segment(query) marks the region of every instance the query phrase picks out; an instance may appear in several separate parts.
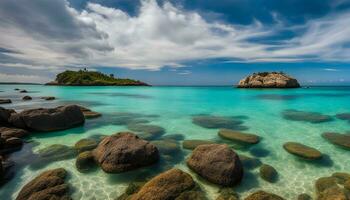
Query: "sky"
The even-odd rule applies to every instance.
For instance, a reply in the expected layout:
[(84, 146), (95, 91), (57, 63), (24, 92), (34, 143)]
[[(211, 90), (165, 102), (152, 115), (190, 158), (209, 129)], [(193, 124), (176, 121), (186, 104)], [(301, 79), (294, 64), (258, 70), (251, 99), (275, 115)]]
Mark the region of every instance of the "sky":
[(350, 0), (189, 0), (10, 0), (0, 0), (0, 82), (29, 82), (44, 83), (54, 79), (56, 74), (65, 70), (78, 70), (84, 68), (115, 74), (115, 77), (139, 79), (153, 85), (233, 85), (250, 73), (262, 71), (283, 71), (297, 78), (304, 85), (350, 85)]

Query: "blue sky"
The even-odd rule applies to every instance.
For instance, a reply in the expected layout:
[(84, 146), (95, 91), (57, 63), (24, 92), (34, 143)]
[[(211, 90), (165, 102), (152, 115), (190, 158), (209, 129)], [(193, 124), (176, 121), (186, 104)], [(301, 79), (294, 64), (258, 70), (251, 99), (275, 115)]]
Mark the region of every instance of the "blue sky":
[(108, 73), (113, 73), (118, 77), (126, 77), (138, 79), (156, 85), (231, 85), (250, 73), (260, 71), (284, 71), (298, 78), (303, 84), (340, 85), (350, 85), (350, 0), (220, 0), (216, 1), (206, 0), (33, 0), (0, 0), (0, 81), (37, 82), (46, 82), (53, 79), (56, 74), (67, 69), (77, 70), (83, 67)]

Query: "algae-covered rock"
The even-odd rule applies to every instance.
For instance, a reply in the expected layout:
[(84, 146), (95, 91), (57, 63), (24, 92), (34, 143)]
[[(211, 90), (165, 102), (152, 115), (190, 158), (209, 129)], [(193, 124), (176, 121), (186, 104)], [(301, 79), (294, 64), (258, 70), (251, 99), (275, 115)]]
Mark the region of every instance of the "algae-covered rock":
[(94, 158), (91, 151), (84, 151), (77, 156), (76, 160), (75, 165), (78, 170), (78, 171), (82, 172), (86, 172), (92, 169), (95, 165)]
[(270, 193), (263, 191), (257, 191), (245, 198), (245, 200), (283, 200), (285, 199), (275, 194)]
[(76, 144), (75, 142), (74, 148), (78, 151), (76, 152), (81, 152), (88, 151), (92, 150), (97, 147), (98, 144), (96, 140), (88, 138), (87, 138), (79, 140)]
[(350, 150), (350, 134), (343, 134), (328, 132), (324, 133), (322, 135), (323, 139), (324, 138), (330, 142), (343, 148)]
[(259, 138), (257, 135), (246, 133), (244, 133), (232, 130), (226, 129), (220, 129), (218, 133), (219, 136), (225, 139), (228, 139), (237, 142), (245, 143), (250, 144), (255, 144), (259, 142)]
[(322, 158), (322, 153), (316, 149), (299, 143), (293, 142), (288, 142), (284, 144), (283, 147), (286, 151), (292, 154), (300, 157), (306, 159), (313, 160)]
[(260, 171), (260, 177), (266, 181), (271, 182), (275, 182), (277, 179), (278, 173), (275, 169), (275, 168), (269, 165), (265, 164), (263, 164), (260, 168), (259, 173)]
[(224, 189), (220, 189), (219, 194), (219, 196), (215, 199), (218, 200), (239, 200), (239, 197), (237, 193), (232, 190), (234, 189), (230, 188), (222, 188)]

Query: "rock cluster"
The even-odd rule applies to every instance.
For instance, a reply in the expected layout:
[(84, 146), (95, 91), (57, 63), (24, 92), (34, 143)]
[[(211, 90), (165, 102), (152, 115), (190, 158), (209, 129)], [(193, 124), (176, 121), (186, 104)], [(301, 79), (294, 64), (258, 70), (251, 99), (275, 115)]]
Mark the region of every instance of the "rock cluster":
[(281, 72), (263, 72), (261, 73), (255, 73), (239, 81), (238, 85), (236, 86), (239, 88), (298, 88), (301, 86), (300, 85), (296, 79)]

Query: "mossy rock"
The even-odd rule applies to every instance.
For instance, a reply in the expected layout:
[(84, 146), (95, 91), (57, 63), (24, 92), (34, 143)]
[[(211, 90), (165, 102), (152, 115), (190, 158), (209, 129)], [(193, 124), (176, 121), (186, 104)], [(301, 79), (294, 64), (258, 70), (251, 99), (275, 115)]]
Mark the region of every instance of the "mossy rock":
[(75, 165), (79, 172), (86, 172), (90, 170), (96, 166), (94, 160), (93, 156), (91, 152), (92, 151), (84, 151), (77, 156), (76, 160)]
[(338, 183), (340, 184), (344, 184), (347, 180), (350, 180), (350, 174), (342, 172), (335, 172), (337, 173), (333, 173), (332, 176), (333, 177), (335, 177), (336, 178)]
[(220, 188), (219, 195), (216, 199), (217, 200), (239, 200), (239, 197), (237, 193), (232, 190), (234, 189), (230, 188), (222, 188), (221, 190)]
[(285, 200), (285, 199), (275, 194), (270, 193), (263, 191), (257, 191), (245, 198), (245, 200)]
[(298, 195), (297, 200), (312, 200), (312, 198), (307, 194), (303, 193), (303, 194)]
[(344, 184), (344, 188), (350, 191), (350, 179), (348, 179)]
[(180, 151), (181, 150), (178, 144), (175, 140), (155, 140), (151, 142), (151, 143), (155, 145), (162, 154), (172, 154)]
[(288, 142), (283, 145), (283, 148), (288, 152), (299, 157), (310, 160), (314, 160), (322, 158), (322, 153), (316, 149), (302, 144), (300, 143), (292, 142)]
[(275, 169), (275, 168), (269, 165), (265, 164), (263, 164), (260, 168), (259, 173), (260, 171), (260, 177), (266, 181), (271, 182), (271, 183), (276, 181), (278, 176), (278, 172)]
[(322, 178), (317, 179), (315, 183), (315, 187), (317, 194), (319, 194), (326, 190), (327, 189), (334, 187), (338, 187), (337, 184), (337, 179), (334, 177), (320, 177)]
[(337, 145), (348, 150), (350, 150), (350, 134), (343, 134), (328, 132), (324, 133), (322, 135), (323, 139), (324, 138), (333, 144)]
[(194, 149), (198, 146), (200, 145), (207, 144), (214, 144), (215, 142), (207, 140), (184, 140), (182, 143), (182, 147), (185, 149), (193, 150)]
[(88, 138), (84, 139), (79, 140), (76, 144), (75, 142), (74, 148), (79, 152), (89, 151), (94, 149), (96, 148), (98, 144), (96, 140)]
[(259, 136), (253, 134), (245, 133), (240, 132), (228, 129), (221, 129), (220, 131), (219, 129), (218, 135), (223, 138), (226, 139), (236, 142), (250, 144), (255, 144), (259, 142)]

